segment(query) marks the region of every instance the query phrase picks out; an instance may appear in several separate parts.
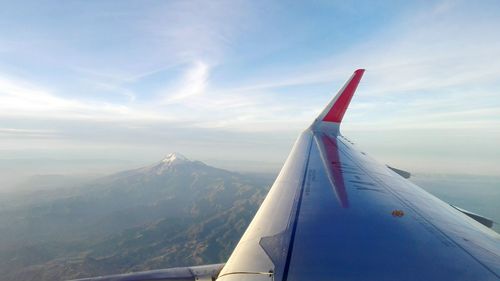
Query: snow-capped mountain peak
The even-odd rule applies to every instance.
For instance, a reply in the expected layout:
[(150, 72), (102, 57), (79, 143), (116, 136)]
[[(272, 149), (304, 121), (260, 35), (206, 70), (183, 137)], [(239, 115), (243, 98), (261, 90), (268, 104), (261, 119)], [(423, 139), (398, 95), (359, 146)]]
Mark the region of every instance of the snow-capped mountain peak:
[(175, 152), (169, 154), (158, 163), (148, 167), (141, 169), (144, 172), (150, 173), (158, 175), (164, 174), (165, 172), (170, 171), (176, 167), (188, 165), (190, 165), (195, 162), (192, 161), (180, 153)]
[(175, 152), (168, 154), (161, 162), (165, 164), (171, 164), (177, 162), (182, 162), (189, 161), (189, 159), (183, 155), (179, 153)]

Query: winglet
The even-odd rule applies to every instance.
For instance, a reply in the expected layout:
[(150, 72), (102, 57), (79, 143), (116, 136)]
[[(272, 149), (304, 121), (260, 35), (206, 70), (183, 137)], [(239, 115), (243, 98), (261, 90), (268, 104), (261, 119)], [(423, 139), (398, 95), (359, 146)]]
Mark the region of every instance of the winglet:
[(328, 105), (318, 117), (314, 123), (323, 122), (328, 122), (340, 124), (359, 83), (364, 73), (365, 69), (357, 69), (336, 96), (332, 99)]

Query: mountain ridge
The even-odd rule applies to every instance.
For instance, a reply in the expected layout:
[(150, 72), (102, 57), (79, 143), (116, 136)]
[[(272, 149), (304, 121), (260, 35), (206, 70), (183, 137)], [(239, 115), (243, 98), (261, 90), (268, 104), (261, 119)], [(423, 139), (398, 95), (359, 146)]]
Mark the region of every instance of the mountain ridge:
[(43, 202), (35, 202), (8, 212), (13, 216), (0, 215), (0, 224), (11, 228), (0, 227), (0, 233), (6, 234), (0, 240), (4, 246), (0, 246), (0, 270), (3, 280), (60, 280), (167, 267), (220, 262), (225, 260), (240, 237), (268, 190), (270, 180), (212, 167), (200, 161), (193, 161), (178, 153), (171, 153), (159, 161), (147, 166), (123, 171), (97, 179), (53, 199), (45, 198)]

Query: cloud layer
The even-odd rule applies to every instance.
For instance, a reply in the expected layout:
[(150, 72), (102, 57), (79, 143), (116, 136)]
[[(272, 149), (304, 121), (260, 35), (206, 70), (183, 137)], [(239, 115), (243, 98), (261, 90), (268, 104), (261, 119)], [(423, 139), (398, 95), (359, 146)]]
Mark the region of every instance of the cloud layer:
[(464, 1), (442, 1), (393, 5), (367, 3), (363, 5), (322, 3), (308, 5), (251, 1), (170, 1), (148, 6), (126, 1), (111, 2), (75, 2), (62, 5), (50, 2), (43, 6), (7, 4), (0, 18), (0, 140), (2, 159), (53, 156), (63, 158), (102, 158), (150, 161), (170, 151), (182, 151), (193, 158), (234, 163), (240, 160), (280, 163), (286, 156), (295, 136), (307, 126), (354, 69), (361, 67), (368, 69), (345, 120), (344, 131), (381, 160), (419, 171), (500, 174), (496, 161), (500, 155), (497, 145), (500, 141), (500, 42), (497, 32), (500, 25), (499, 4), (488, 1), (473, 5)]

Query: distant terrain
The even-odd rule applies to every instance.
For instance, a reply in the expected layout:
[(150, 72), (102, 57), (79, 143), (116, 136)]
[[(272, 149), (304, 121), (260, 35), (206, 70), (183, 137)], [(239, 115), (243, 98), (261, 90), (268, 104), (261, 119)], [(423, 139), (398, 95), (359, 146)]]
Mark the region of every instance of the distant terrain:
[[(198, 161), (191, 161), (179, 154), (170, 154), (160, 162), (141, 168), (122, 172), (99, 178), (75, 178), (53, 175), (37, 176), (24, 183), (19, 192), (0, 195), (0, 268), (1, 280), (9, 281), (46, 280), (59, 280), (161, 268), (222, 262), (226, 260), (262, 201), (274, 179), (274, 174), (242, 174), (212, 167)], [(445, 201), (500, 221), (500, 177), (432, 175), (414, 175), (412, 180)]]
[[(71, 187), (64, 188), (59, 185), (66, 180), (56, 176), (36, 177), (30, 181), (38, 180), (41, 188), (30, 193), (25, 186), (20, 193), (0, 196), (0, 266), (1, 280), (60, 280), (108, 274), (168, 267), (220, 262), (227, 258), (266, 194), (271, 181), (270, 177), (240, 174), (212, 167), (198, 161), (191, 161), (178, 154), (171, 154), (158, 163), (138, 169), (122, 172), (78, 185), (73, 182)], [(49, 181), (54, 180), (55, 188), (46, 188)]]
[(451, 204), (485, 216), (492, 219), (496, 222), (493, 226), (494, 230), (500, 233), (500, 176), (455, 175), (423, 174), (416, 174), (410, 179), (415, 183), (440, 199)]

